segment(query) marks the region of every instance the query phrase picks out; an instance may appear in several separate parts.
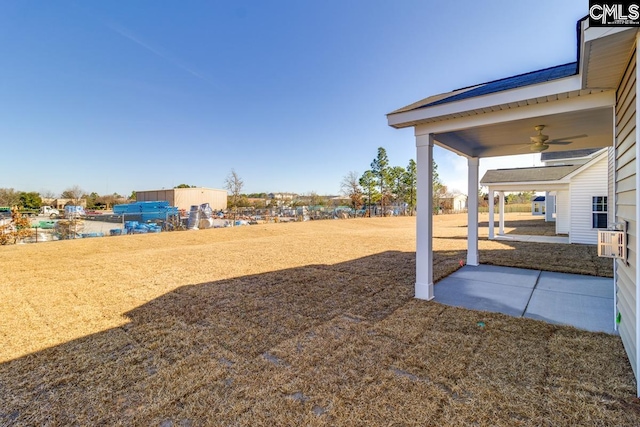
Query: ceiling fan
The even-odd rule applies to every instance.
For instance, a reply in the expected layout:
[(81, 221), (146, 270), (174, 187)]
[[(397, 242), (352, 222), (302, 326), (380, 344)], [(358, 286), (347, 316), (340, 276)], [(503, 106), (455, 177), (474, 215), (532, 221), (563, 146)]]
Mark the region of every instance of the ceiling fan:
[(548, 149), (550, 145), (567, 145), (573, 142), (568, 140), (587, 137), (587, 134), (578, 135), (550, 140), (548, 135), (543, 134), (542, 131), (545, 127), (545, 125), (538, 125), (533, 128), (539, 133), (537, 135), (530, 137), (531, 143), (529, 146), (530, 150), (536, 152), (540, 152), (544, 151)]

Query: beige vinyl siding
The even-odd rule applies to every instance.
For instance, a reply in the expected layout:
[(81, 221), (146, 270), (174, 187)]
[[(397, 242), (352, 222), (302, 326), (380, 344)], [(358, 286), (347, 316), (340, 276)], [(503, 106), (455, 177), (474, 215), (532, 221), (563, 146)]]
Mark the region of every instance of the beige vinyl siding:
[(615, 223), (614, 191), (615, 187), (614, 185), (615, 173), (615, 152), (614, 147), (609, 147), (607, 154), (607, 176), (608, 178), (607, 182), (608, 192), (607, 190), (609, 208), (608, 209), (608, 223)]
[(636, 377), (638, 376), (638, 370), (636, 354), (636, 271), (637, 234), (636, 213), (636, 67), (636, 54), (634, 54), (617, 91), (616, 106), (615, 166), (615, 191), (616, 195), (615, 214), (615, 222), (627, 221), (629, 226), (628, 231), (628, 264), (620, 260), (616, 260), (617, 309), (621, 316), (621, 322), (619, 326), (619, 332)]
[(608, 165), (607, 158), (603, 157), (602, 159), (598, 160), (583, 171), (577, 174), (571, 179), (570, 190), (570, 196), (571, 216), (569, 228), (570, 243), (593, 244), (597, 244), (597, 229), (592, 228), (592, 197), (601, 196), (607, 197), (608, 193), (608, 185), (606, 176)]
[(570, 231), (570, 215), (571, 215), (569, 191), (557, 191), (556, 198), (556, 234), (568, 234)]

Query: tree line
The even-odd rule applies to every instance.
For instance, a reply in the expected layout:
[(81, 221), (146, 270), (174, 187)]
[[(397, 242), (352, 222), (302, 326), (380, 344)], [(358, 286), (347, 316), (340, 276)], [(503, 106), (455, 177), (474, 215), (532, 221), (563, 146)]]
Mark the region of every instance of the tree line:
[[(95, 192), (88, 193), (78, 186), (73, 186), (66, 189), (59, 195), (49, 191), (37, 192), (28, 192), (16, 190), (12, 188), (0, 188), (0, 206), (13, 207), (17, 207), (20, 209), (38, 209), (42, 206), (47, 204), (49, 200), (56, 199), (68, 199), (70, 204), (76, 205), (85, 204), (87, 208), (91, 209), (104, 208), (109, 208), (115, 204), (126, 203), (129, 198), (124, 197), (117, 193), (105, 195), (100, 195)], [(132, 193), (133, 198), (135, 199), (135, 193)]]
[[(391, 206), (401, 208), (404, 214), (413, 215), (416, 207), (417, 187), (417, 166), (414, 159), (410, 159), (406, 167), (398, 166), (391, 166), (385, 148), (379, 147), (376, 156), (370, 164), (370, 168), (361, 175), (354, 171), (349, 172), (341, 181), (341, 190), (343, 195), (349, 198), (354, 209), (363, 206), (367, 209), (370, 216), (374, 215), (374, 208), (379, 207), (376, 211), (380, 215), (385, 215)], [(446, 192), (446, 188), (440, 180), (437, 170), (437, 164), (433, 161), (433, 189), (434, 199)], [(434, 203), (434, 207), (438, 207), (438, 203)]]

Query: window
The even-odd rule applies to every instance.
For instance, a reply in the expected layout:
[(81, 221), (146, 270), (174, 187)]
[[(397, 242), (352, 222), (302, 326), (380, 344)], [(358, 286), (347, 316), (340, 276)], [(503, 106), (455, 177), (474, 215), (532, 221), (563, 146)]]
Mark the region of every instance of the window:
[(608, 205), (606, 196), (599, 196), (597, 197), (592, 197), (592, 228), (607, 228), (607, 217)]

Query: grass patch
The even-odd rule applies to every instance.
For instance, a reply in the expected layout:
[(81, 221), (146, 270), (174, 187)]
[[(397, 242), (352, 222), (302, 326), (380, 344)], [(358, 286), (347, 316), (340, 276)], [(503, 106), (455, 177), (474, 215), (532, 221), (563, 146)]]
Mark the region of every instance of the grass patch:
[[(412, 299), (415, 276), (415, 220), (411, 218), (371, 219), (264, 225), (241, 228), (142, 236), (129, 236), (0, 248), (0, 267), (5, 274), (3, 285), (0, 361), (0, 425), (349, 425), (639, 425), (640, 417), (635, 400), (635, 382), (619, 337), (587, 332), (499, 314), (473, 311)], [(595, 257), (595, 247), (580, 245), (554, 245), (480, 240), (480, 261), (535, 269), (546, 263), (556, 270), (607, 276), (609, 261)], [(436, 216), (434, 235), (434, 270), (438, 279), (457, 269), (466, 249), (464, 215)]]

